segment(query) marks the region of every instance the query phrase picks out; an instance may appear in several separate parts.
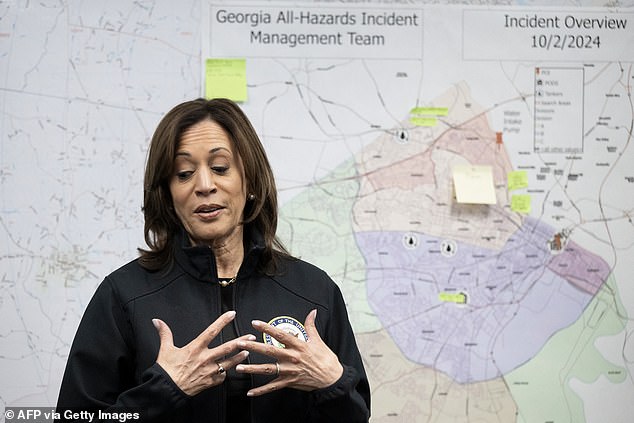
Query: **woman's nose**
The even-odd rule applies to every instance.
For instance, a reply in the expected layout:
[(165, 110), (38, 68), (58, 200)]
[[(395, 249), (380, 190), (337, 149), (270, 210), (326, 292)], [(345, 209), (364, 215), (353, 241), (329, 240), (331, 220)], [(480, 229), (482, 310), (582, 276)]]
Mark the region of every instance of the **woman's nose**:
[(207, 195), (215, 191), (216, 189), (214, 178), (211, 169), (204, 167), (198, 172), (196, 180), (196, 192), (201, 195)]

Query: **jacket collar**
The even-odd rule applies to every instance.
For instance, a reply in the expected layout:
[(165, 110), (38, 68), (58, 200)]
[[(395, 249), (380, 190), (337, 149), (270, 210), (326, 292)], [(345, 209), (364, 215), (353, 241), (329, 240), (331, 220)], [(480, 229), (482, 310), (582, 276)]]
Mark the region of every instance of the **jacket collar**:
[[(201, 281), (217, 283), (218, 279), (215, 257), (212, 250), (208, 247), (202, 246), (192, 246), (186, 231), (182, 228), (176, 233), (174, 241), (174, 255), (176, 263), (187, 273), (196, 279)], [(246, 225), (244, 233), (245, 239), (245, 253), (243, 261), (238, 273), (238, 278), (246, 277), (255, 271), (262, 252), (265, 248), (264, 239), (260, 231), (250, 225)]]

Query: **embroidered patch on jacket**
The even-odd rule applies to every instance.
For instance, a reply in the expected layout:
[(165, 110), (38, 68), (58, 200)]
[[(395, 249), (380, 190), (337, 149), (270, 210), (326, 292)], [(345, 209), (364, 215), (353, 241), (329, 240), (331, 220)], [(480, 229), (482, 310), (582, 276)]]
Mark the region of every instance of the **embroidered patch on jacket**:
[[(268, 322), (270, 325), (282, 330), (291, 335), (301, 340), (305, 341), (309, 340), (304, 326), (298, 320), (288, 316), (280, 316), (274, 318)], [(268, 334), (264, 333), (263, 337), (265, 343), (271, 345), (282, 348), (286, 346), (275, 339), (275, 338)]]

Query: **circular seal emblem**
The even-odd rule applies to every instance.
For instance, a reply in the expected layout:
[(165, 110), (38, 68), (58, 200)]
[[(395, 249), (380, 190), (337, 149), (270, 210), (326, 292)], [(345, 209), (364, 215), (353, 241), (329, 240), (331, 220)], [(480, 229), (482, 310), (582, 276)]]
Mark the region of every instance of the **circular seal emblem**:
[[(308, 337), (304, 327), (298, 320), (287, 316), (274, 317), (269, 323), (270, 325), (282, 330), (291, 335), (303, 341), (307, 341)], [(281, 348), (285, 348), (285, 345), (276, 340), (275, 338), (265, 332), (263, 336), (264, 340), (264, 343)]]

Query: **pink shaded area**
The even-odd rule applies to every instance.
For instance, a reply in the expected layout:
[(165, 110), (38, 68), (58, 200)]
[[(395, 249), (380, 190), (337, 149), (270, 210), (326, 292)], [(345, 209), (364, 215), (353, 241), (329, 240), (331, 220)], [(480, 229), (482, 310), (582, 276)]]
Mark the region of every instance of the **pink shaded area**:
[(466, 159), (470, 164), (477, 165), (492, 165), (495, 184), (506, 183), (508, 172), (513, 170), (510, 160), (505, 147), (503, 143), (498, 143), (499, 136), (490, 128), (489, 123), (485, 114), (480, 114), (462, 124), (456, 129), (449, 130), (439, 137), (435, 143), (435, 147), (451, 152)]
[(411, 190), (423, 184), (434, 184), (435, 180), (434, 173), (435, 164), (432, 160), (430, 151), (426, 151), (390, 165), (386, 167), (375, 170), (366, 175), (375, 191), (397, 187), (406, 190)]
[(609, 275), (610, 271), (609, 265), (600, 257), (591, 253), (570, 240), (562, 253), (554, 257), (548, 265), (549, 269), (566, 280), (579, 289), (587, 292), (592, 295), (596, 294)]
[(449, 129), (439, 136), (437, 140), (427, 150), (393, 162), (383, 167), (379, 167), (362, 175), (367, 178), (375, 191), (393, 188), (411, 190), (424, 184), (436, 184), (435, 165), (432, 155), (433, 151), (437, 149), (443, 150), (464, 158), (471, 164), (492, 166), (494, 174), (494, 180), (496, 184), (505, 184), (508, 172), (513, 170), (504, 144), (497, 141), (502, 137), (490, 128), (486, 115), (482, 114), (475, 117), (456, 128)]

